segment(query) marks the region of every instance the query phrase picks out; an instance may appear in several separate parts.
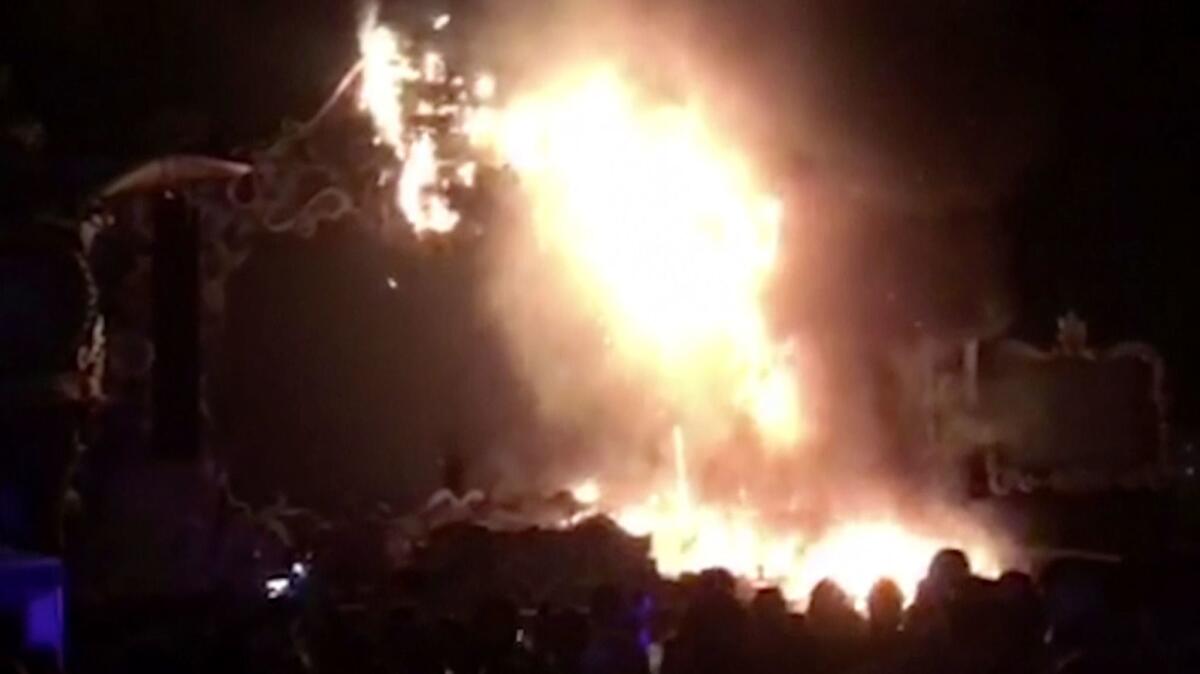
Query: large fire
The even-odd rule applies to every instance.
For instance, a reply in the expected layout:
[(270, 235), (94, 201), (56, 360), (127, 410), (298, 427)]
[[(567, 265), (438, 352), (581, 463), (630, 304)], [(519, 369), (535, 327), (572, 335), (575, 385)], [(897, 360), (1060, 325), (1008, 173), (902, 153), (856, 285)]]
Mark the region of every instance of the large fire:
[(493, 144), (500, 157), (515, 170), (531, 201), (538, 242), (560, 260), (580, 299), (599, 320), (614, 350), (635, 368), (650, 374), (675, 409), (702, 409), (718, 400), (751, 419), (770, 449), (794, 448), (810, 429), (799, 399), (799, 387), (786, 345), (770, 336), (762, 296), (775, 263), (781, 213), (778, 201), (757, 187), (747, 163), (716, 136), (694, 107), (639, 100), (634, 88), (605, 66), (586, 66), (538, 90), (517, 97), (499, 112)]
[(772, 339), (761, 297), (775, 263), (781, 214), (779, 202), (758, 187), (746, 161), (713, 132), (696, 107), (640, 100), (635, 90), (610, 68), (592, 64), (570, 69), (566, 76), (512, 98), (509, 104), (494, 109), (482, 104), (495, 93), (495, 78), (485, 73), (474, 78), (471, 101), (455, 89), (440, 53), (430, 50), (409, 56), (400, 37), (369, 15), (359, 34), (364, 69), (359, 101), (375, 122), (378, 140), (393, 149), (398, 161), (397, 201), (401, 211), (418, 233), (452, 231), (459, 219), (442, 190), (448, 168), (465, 186), (472, 184), (474, 164), (441, 159), (433, 131), (408, 121), (443, 115), (451, 127), (516, 172), (531, 202), (539, 242), (557, 256), (618, 354), (659, 384), (672, 407), (696, 411), (695, 417), (713, 414), (712, 403), (719, 400), (718, 416), (744, 415), (752, 420), (769, 450), (788, 450), (804, 440), (811, 427), (800, 401), (800, 390), (787, 344)]
[[(777, 456), (792, 453), (812, 436), (814, 427), (790, 344), (771, 334), (764, 292), (776, 266), (782, 214), (781, 202), (763, 189), (748, 160), (711, 126), (698, 105), (649, 98), (610, 65), (591, 63), (562, 68), (559, 76), (511, 93), (493, 107), (481, 103), (496, 94), (496, 81), (488, 74), (475, 79), (473, 104), (460, 109), (461, 132), (488, 157), (513, 171), (529, 201), (535, 239), (575, 299), (597, 323), (613, 353), (641, 377), (684, 425), (673, 430), (670, 457), (674, 467), (672, 483), (647, 487), (644, 497), (613, 504), (594, 478), (576, 488), (577, 501), (607, 512), (631, 533), (648, 535), (659, 570), (669, 575), (721, 566), (747, 579), (780, 584), (793, 599), (801, 599), (820, 578), (832, 578), (859, 602), (876, 580), (889, 576), (911, 597), (934, 552), (945, 545), (965, 543), (950, 536), (924, 536), (889, 518), (841, 522), (817, 532), (791, 531), (761, 517), (751, 498), (734, 503), (707, 503), (689, 480), (684, 430), (708, 416), (748, 420), (756, 432), (753, 442)], [(439, 55), (405, 58), (398, 36), (371, 20), (360, 33), (363, 62), (361, 102), (374, 119), (380, 141), (393, 148), (399, 161), (399, 205), (417, 232), (452, 230), (459, 218), (439, 189), (443, 173), (432, 134), (405, 126), (403, 88), (449, 78)], [(997, 559), (985, 545), (964, 545), (983, 571), (995, 571)], [(458, 163), (453, 172), (473, 174), (474, 164)]]

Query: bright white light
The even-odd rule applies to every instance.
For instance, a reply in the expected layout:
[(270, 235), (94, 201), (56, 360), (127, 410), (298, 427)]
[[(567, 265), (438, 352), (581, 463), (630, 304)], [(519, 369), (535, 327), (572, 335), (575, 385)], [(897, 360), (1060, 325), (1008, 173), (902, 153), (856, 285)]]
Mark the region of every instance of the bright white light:
[(468, 161), (463, 163), (455, 170), (460, 183), (464, 186), (469, 188), (475, 185), (476, 166), (475, 162)]
[(574, 499), (581, 504), (588, 505), (594, 505), (600, 500), (600, 491), (599, 486), (595, 480), (590, 479), (573, 488), (571, 492)]
[(274, 577), (266, 580), (265, 585), (266, 596), (270, 599), (278, 598), (282, 596), (289, 590), (291, 583), (290, 579), (285, 577)]
[(397, 280), (393, 277), (388, 277), (386, 281), (387, 285), (389, 289), (394, 290), (398, 289), (399, 285)]
[(435, 31), (439, 31), (445, 28), (451, 22), (451, 17), (447, 12), (434, 17), (432, 21), (432, 26)]
[(494, 96), (496, 89), (496, 82), (495, 77), (487, 73), (483, 73), (478, 76), (473, 85), (473, 91), (476, 97), (482, 100), (488, 100)]

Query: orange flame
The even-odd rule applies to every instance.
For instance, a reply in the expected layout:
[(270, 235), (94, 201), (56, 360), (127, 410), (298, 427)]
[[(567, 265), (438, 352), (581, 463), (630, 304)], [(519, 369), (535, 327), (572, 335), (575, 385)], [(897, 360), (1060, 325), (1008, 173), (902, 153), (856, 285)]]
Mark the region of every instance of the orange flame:
[(359, 107), (369, 113), (375, 125), (378, 140), (392, 148), (401, 159), (405, 153), (404, 132), (404, 116), (400, 102), (405, 82), (413, 80), (417, 74), (401, 49), (398, 37), (393, 31), (376, 23), (375, 9), (372, 9), (360, 29), (358, 38), (363, 68), (360, 89)]
[(771, 338), (764, 309), (763, 290), (774, 268), (781, 216), (778, 200), (758, 188), (745, 160), (714, 134), (694, 107), (646, 102), (610, 68), (594, 67), (518, 98), (498, 113), (489, 141), (516, 171), (531, 199), (539, 241), (563, 261), (564, 273), (602, 320), (617, 352), (636, 367), (650, 373), (684, 417), (712, 416), (714, 401), (723, 415), (740, 414), (752, 419), (769, 448), (787, 450), (806, 438), (811, 429), (800, 402), (800, 390), (786, 345)]
[[(413, 84), (445, 85), (448, 78), (446, 65), (440, 53), (430, 50), (423, 53), (419, 65), (407, 54), (399, 36), (388, 27), (378, 24), (375, 8), (371, 8), (359, 30), (359, 44), (363, 69), (360, 93), (360, 108), (368, 112), (376, 128), (377, 140), (391, 148), (400, 166), (396, 197), (398, 207), (417, 233), (447, 233), (455, 228), (460, 218), (451, 206), (443, 190), (440, 172), (443, 164), (435, 138), (429, 129), (407, 124), (408, 115), (403, 106), (406, 87)], [(417, 97), (414, 110), (420, 115), (447, 114), (452, 117), (464, 112), (453, 105), (448, 111), (425, 98)], [(435, 30), (445, 26), (449, 15), (441, 15), (434, 20)], [(461, 164), (452, 167), (456, 173), (462, 169)]]

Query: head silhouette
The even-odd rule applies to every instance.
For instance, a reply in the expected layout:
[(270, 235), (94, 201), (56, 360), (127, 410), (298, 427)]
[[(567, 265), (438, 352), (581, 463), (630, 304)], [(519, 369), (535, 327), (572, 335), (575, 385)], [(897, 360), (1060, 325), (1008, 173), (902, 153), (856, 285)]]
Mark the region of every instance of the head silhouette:
[(929, 588), (937, 597), (953, 597), (971, 576), (970, 564), (966, 554), (960, 549), (946, 548), (939, 551), (933, 558), (930, 565), (927, 579)]
[(903, 613), (904, 595), (895, 582), (889, 579), (880, 579), (872, 588), (868, 596), (868, 612), (871, 630), (877, 634), (895, 633), (900, 627)]

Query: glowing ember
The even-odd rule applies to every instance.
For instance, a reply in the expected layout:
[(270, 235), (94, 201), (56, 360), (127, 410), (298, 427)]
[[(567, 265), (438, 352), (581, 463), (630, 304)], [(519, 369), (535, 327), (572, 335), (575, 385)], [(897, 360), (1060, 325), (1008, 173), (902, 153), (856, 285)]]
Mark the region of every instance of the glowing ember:
[(779, 202), (758, 188), (745, 162), (706, 126), (699, 112), (692, 107), (644, 101), (609, 68), (593, 68), (516, 100), (498, 113), (493, 141), (501, 156), (515, 169), (530, 196), (540, 242), (560, 258), (565, 274), (611, 335), (614, 350), (657, 381), (673, 407), (692, 417), (734, 413), (752, 419), (769, 449), (787, 449), (804, 439), (810, 429), (799, 399), (799, 388), (786, 346), (771, 339), (762, 294), (774, 266), (780, 226)]

